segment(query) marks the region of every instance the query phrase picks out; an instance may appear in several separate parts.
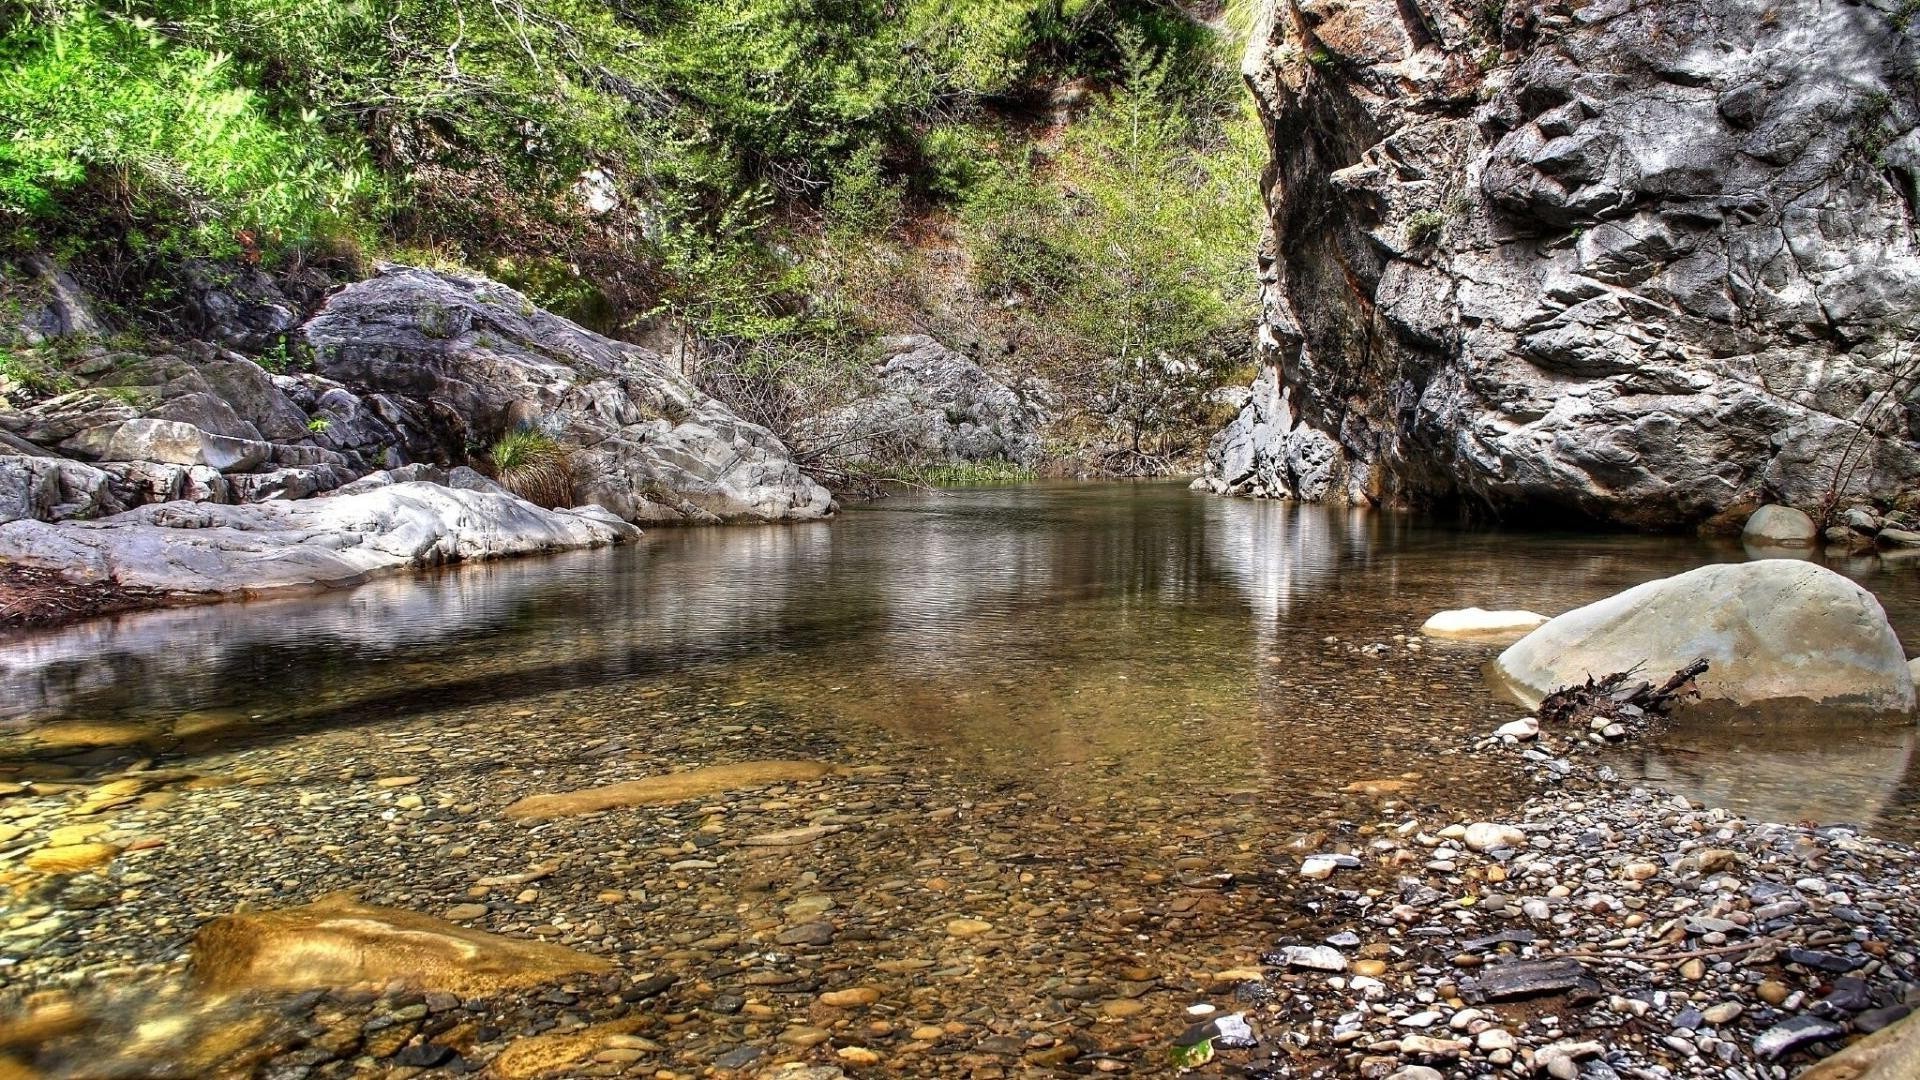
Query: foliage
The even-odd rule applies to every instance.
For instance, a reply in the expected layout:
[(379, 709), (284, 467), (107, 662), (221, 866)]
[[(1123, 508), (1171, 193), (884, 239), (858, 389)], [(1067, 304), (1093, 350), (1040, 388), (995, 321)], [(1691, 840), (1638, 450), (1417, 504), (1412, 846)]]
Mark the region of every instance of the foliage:
[(1405, 241), (1411, 247), (1420, 247), (1436, 241), (1442, 237), (1448, 220), (1446, 214), (1433, 210), (1422, 210), (1409, 215), (1405, 224)]
[(1250, 262), (1257, 235), (1258, 130), (1242, 110), (1197, 116), (1166, 90), (1166, 67), (1144, 55), (1133, 63), (1127, 82), (1068, 131), (1057, 153), (1011, 156), (970, 194), (964, 209), (966, 227), (980, 285), (1019, 314), (1026, 335), (1045, 342), (1064, 369), (1053, 373), (1058, 384), (1085, 398), (1090, 412), (1109, 417), (1119, 440), (1139, 452), (1143, 439), (1190, 427), (1251, 333), (1256, 281)]
[[(606, 334), (664, 331), (697, 344), (714, 377), (777, 414), (861, 366), (872, 334), (922, 328), (927, 310), (951, 305), (1007, 342), (1007, 359), (1063, 381), (1136, 449), (1192, 417), (1233, 356), (1221, 346), (1250, 324), (1258, 135), (1219, 33), (1159, 0), (343, 0), (0, 0), (0, 247), (31, 247), (102, 265), (130, 308), (152, 312), (178, 306), (169, 277), (185, 256), (209, 254), (279, 265), (357, 265), (360, 252), (480, 269)], [(958, 296), (926, 230), (949, 226), (980, 307)], [(1249, 5), (1233, 2), (1222, 17), (1244, 25)], [(1050, 94), (1071, 88), (1072, 122)]]
[(493, 478), (510, 492), (530, 502), (550, 508), (572, 506), (573, 476), (571, 453), (555, 439), (537, 427), (521, 426), (505, 432), (486, 453)]
[(336, 226), (373, 185), (349, 145), (328, 137), (313, 114), (276, 117), (258, 93), (245, 85), (230, 54), (172, 44), (148, 20), (85, 7), (68, 17), (26, 18), (0, 39), (0, 115), (7, 118), (8, 140), (0, 145), (0, 216), (43, 218), (58, 215), (71, 199), (106, 200), (95, 208), (131, 221), (162, 213), (175, 216), (186, 249), (228, 253), (242, 246), (299, 241)]
[(57, 363), (57, 358), (49, 357), (44, 351), (0, 345), (0, 400), (17, 406), (68, 392), (76, 388), (77, 382)]
[(1032, 480), (1036, 475), (1033, 470), (1008, 462), (998, 460), (910, 466), (896, 466), (877, 470), (882, 478), (913, 485), (933, 487), (977, 487), (1012, 484)]

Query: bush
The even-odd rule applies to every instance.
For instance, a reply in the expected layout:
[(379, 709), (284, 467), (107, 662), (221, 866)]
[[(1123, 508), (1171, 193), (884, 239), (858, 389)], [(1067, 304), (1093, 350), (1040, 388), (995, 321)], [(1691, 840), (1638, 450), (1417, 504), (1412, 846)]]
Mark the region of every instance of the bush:
[(1419, 247), (1436, 242), (1443, 236), (1448, 219), (1446, 215), (1438, 211), (1424, 210), (1409, 215), (1404, 226), (1405, 240), (1408, 247)]
[(503, 434), (489, 450), (487, 455), (492, 477), (511, 493), (537, 505), (550, 508), (572, 507), (574, 478), (570, 453), (553, 437), (534, 427), (520, 427)]

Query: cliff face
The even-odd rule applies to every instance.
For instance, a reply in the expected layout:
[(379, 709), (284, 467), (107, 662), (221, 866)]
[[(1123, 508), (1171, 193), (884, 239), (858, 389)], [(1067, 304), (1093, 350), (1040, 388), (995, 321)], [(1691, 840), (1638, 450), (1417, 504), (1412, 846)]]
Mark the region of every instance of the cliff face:
[(1645, 528), (1676, 528), (1773, 498), (1817, 511), (1831, 496), (1889, 495), (1920, 483), (1914, 333), (1920, 318), (1920, 262), (1913, 203), (1920, 158), (1915, 70), (1920, 33), (1900, 0), (1612, 0), (1487, 4), (1474, 0), (1277, 0), (1255, 33), (1244, 66), (1271, 137), (1262, 344), (1269, 366), (1239, 417), (1213, 441), (1203, 484), (1221, 493), (1390, 504), (1469, 500), (1507, 511), (1562, 510)]

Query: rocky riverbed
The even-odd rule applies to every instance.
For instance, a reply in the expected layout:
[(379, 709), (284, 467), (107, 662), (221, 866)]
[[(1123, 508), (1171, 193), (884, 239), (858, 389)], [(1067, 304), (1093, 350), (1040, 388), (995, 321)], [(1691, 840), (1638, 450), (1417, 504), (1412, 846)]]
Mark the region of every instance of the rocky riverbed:
[[(249, 715), (182, 718), (222, 733), (221, 750), (154, 760), (118, 748), (112, 728), (72, 721), (6, 737), (0, 823), (6, 910), (0, 933), (7, 1011), (0, 1047), (21, 1076), (723, 1076), (1173, 1074), (1178, 1052), (1202, 1075), (1501, 1074), (1523, 1076), (1782, 1076), (1905, 1008), (1920, 923), (1911, 849), (1842, 829), (1763, 824), (1616, 781), (1588, 732), (1492, 737), (1518, 710), (1459, 699), (1488, 650), (1402, 636), (1326, 642), (1285, 681), (1316, 698), (1338, 678), (1384, 749), (1366, 774), (1309, 731), (1264, 785), (1209, 780), (1205, 768), (1092, 756), (1008, 768), (949, 745), (930, 749), (901, 718), (820, 723), (833, 693), (802, 702), (764, 686), (686, 679), (583, 687), (396, 717), (372, 712), (314, 732), (267, 727)], [(470, 951), (467, 966), (381, 969), (385, 946), (347, 951), (371, 983), (298, 989), (339, 957), (340, 890), (375, 908), (347, 910), (355, 934)], [(576, 973), (522, 985), (511, 976), (532, 941), (578, 957)], [(234, 912), (291, 910), (266, 922), (217, 923)], [(617, 784), (616, 796), (522, 803)], [(245, 964), (232, 960), (235, 939), (261, 943)], [(1401, 710), (1367, 686), (1423, 701)]]

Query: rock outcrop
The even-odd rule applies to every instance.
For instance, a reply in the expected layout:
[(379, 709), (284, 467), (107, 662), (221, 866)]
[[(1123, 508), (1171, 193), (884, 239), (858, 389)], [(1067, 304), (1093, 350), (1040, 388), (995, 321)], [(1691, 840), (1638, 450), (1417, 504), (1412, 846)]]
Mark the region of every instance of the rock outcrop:
[(1710, 665), (1698, 682), (1703, 702), (1746, 705), (1817, 706), (1824, 712), (1907, 714), (1915, 707), (1914, 682), (1902, 647), (1876, 598), (1856, 583), (1821, 566), (1792, 558), (1712, 565), (1641, 585), (1553, 619), (1504, 651), (1494, 664), (1497, 677), (1530, 708), (1554, 690), (1635, 668), (1657, 681), (1703, 657)]
[(1671, 529), (1770, 501), (1819, 512), (1830, 495), (1884, 494), (1920, 483), (1911, 338), (1920, 323), (1920, 251), (1913, 240), (1915, 176), (1920, 174), (1920, 95), (1914, 79), (1920, 29), (1898, 1), (1710, 0), (1477, 3), (1473, 0), (1274, 0), (1256, 30), (1245, 64), (1272, 142), (1262, 341), (1269, 366), (1239, 418), (1214, 441), (1202, 484), (1218, 492), (1356, 503), (1415, 504), (1461, 500), (1505, 511), (1565, 511), (1638, 527)]
[(572, 460), (573, 504), (597, 504), (630, 521), (802, 519), (824, 517), (833, 508), (829, 493), (800, 472), (782, 443), (766, 429), (742, 420), (682, 377), (650, 350), (606, 338), (540, 309), (523, 295), (491, 281), (405, 267), (390, 267), (337, 293), (300, 330), (318, 374), (361, 393), (402, 402), (401, 448), (411, 461), (458, 461), (517, 427), (537, 427), (566, 447)]
[(968, 358), (921, 334), (886, 339), (887, 358), (874, 373), (874, 387), (869, 395), (801, 424), (798, 431), (805, 444), (835, 459), (861, 463), (925, 465), (999, 461), (1030, 468), (1039, 464), (1045, 453), (1037, 430), (1044, 416), (1041, 402), (1001, 381)]
[(201, 338), (127, 346), (110, 339), (76, 283), (49, 265), (36, 261), (25, 284), (0, 283), (34, 298), (21, 323), (0, 333), (24, 347), (67, 337), (37, 388), (0, 385), (0, 521), (94, 519), (159, 502), (242, 504), (299, 499), (334, 490), (377, 471), (424, 465), (441, 470), (484, 463), (487, 446), (514, 426), (540, 426), (572, 454), (572, 489), (559, 505), (599, 505), (628, 521), (767, 520), (822, 517), (833, 507), (828, 492), (802, 474), (774, 435), (735, 416), (643, 349), (603, 338), (538, 308), (520, 294), (488, 281), (395, 266), (336, 293), (310, 321), (260, 272), (193, 265), (185, 270), (188, 313), (181, 330)]
[(371, 487), (359, 493), (243, 506), (178, 501), (146, 506), (98, 520), (51, 523), (28, 519), (0, 525), (0, 560), (56, 569), (74, 577), (190, 597), (209, 598), (352, 586), (378, 574), (450, 563), (610, 545), (637, 537), (639, 530), (597, 506), (568, 511), (543, 509), (485, 483), (486, 490), (415, 481)]

